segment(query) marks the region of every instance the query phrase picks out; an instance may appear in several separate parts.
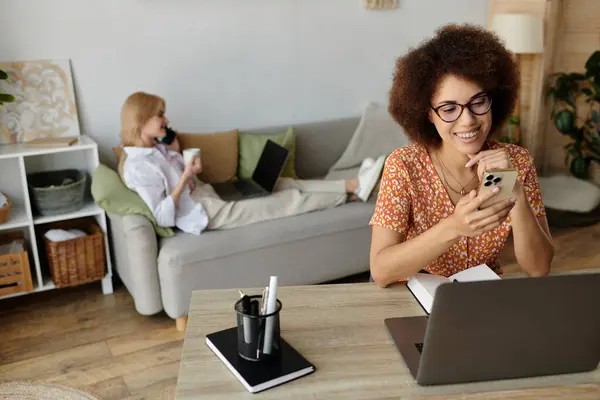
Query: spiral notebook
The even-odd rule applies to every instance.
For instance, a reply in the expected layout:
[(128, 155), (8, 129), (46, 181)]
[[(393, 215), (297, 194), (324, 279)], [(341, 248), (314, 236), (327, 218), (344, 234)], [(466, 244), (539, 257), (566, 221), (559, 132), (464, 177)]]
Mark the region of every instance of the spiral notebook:
[(315, 367), (281, 337), (280, 340), (280, 357), (274, 360), (256, 362), (245, 360), (238, 355), (237, 348), (237, 326), (228, 329), (206, 335), (206, 344), (230, 370), (233, 374), (246, 388), (249, 392), (256, 393), (307, 375), (315, 371)]

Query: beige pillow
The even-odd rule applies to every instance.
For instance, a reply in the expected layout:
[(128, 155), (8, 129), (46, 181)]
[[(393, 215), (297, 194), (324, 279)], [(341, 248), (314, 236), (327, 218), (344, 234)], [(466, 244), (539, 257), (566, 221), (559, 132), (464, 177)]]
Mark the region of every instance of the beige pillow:
[[(204, 183), (216, 183), (234, 180), (237, 178), (238, 160), (239, 149), (238, 146), (238, 140), (239, 134), (238, 129), (224, 132), (194, 134), (177, 132), (177, 137), (179, 141), (181, 150), (188, 148), (200, 148), (203, 170), (198, 176)], [(122, 176), (122, 167), (126, 158), (126, 154), (121, 146), (117, 146), (112, 148), (116, 158), (120, 175)]]
[(187, 148), (200, 148), (203, 171), (198, 177), (204, 182), (209, 183), (216, 183), (234, 180), (237, 178), (238, 160), (238, 142), (239, 132), (236, 128), (235, 130), (212, 133), (202, 133), (198, 134), (184, 133), (178, 133), (177, 135), (182, 151)]

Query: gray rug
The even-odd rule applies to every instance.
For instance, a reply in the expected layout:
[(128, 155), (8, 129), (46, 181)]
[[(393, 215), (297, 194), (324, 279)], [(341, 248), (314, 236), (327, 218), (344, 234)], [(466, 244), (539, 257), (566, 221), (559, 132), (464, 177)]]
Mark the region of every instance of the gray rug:
[(17, 400), (15, 399), (32, 400), (102, 400), (98, 397), (77, 389), (59, 385), (36, 381), (5, 381), (0, 383), (0, 399), (6, 399)]

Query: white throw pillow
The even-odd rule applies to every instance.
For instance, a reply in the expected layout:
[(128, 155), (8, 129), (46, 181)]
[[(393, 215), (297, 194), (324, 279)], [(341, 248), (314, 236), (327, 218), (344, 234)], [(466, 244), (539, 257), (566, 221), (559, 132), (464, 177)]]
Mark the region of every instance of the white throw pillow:
[(388, 155), (397, 148), (408, 144), (409, 140), (405, 135), (403, 130), (392, 118), (389, 114), (387, 107), (381, 106), (375, 103), (369, 103), (365, 109), (358, 125), (347, 147), (341, 157), (333, 166), (330, 171), (343, 170), (360, 166), (363, 160), (369, 157), (376, 159), (380, 156), (384, 155)]
[(539, 181), (543, 199), (544, 205), (549, 208), (557, 210), (584, 213), (594, 210), (600, 203), (600, 188), (590, 182), (566, 175), (558, 175), (549, 177), (540, 177)]
[(8, 204), (6, 196), (1, 193), (0, 194), (0, 208), (2, 208)]

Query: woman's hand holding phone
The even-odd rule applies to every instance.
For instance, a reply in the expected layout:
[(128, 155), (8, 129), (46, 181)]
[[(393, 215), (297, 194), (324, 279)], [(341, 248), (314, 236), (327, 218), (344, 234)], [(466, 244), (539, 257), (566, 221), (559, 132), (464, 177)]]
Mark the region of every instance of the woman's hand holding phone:
[(449, 218), (456, 233), (456, 237), (474, 237), (482, 234), (499, 226), (505, 220), (515, 203), (515, 197), (505, 199), (483, 209), (479, 209), (482, 204), (493, 198), (500, 190), (496, 188), (488, 192), (477, 194), (475, 190), (472, 191), (467, 195), (460, 199), (456, 206), (453, 214)]
[(510, 169), (512, 167), (509, 155), (505, 149), (495, 149), (493, 150), (488, 150), (482, 151), (476, 154), (469, 155), (470, 159), (465, 167), (469, 168), (477, 164), (477, 177), (481, 180), (485, 171)]
[(500, 187), (501, 192), (497, 199), (490, 200), (484, 203), (480, 207), (481, 209), (486, 208), (496, 202), (512, 197), (519, 197), (521, 190), (521, 186), (518, 180), (518, 173), (512, 166), (511, 160), (506, 149), (496, 149), (492, 150), (486, 150), (468, 156), (472, 159), (466, 164), (467, 169), (477, 164), (477, 175), (480, 181), (479, 194), (483, 191), (489, 192), (493, 187)]

